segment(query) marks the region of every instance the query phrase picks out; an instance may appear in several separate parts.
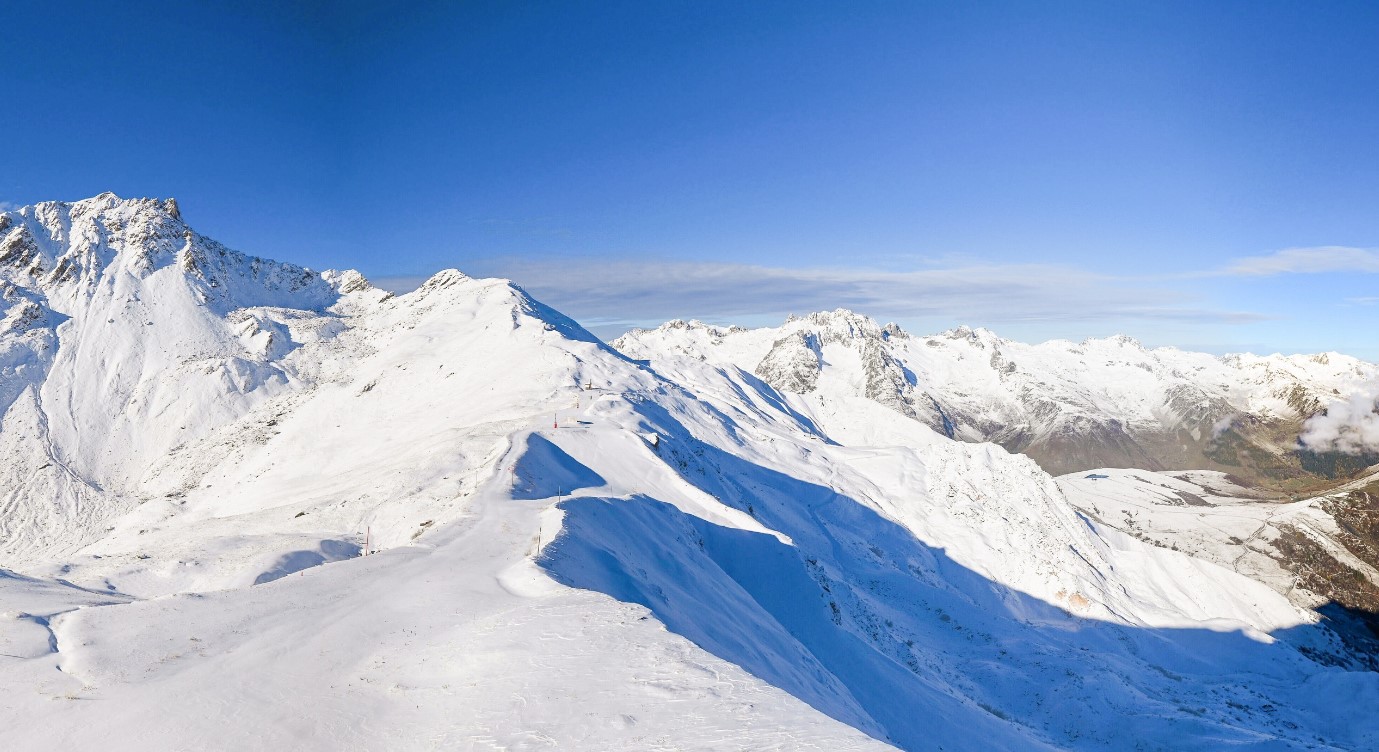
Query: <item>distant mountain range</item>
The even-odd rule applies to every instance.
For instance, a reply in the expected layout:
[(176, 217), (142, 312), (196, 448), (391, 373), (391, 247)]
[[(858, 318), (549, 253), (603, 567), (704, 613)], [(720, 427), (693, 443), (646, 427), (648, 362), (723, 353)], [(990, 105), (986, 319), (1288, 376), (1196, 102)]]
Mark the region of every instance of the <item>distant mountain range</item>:
[(654, 330), (634, 330), (613, 344), (633, 357), (657, 360), (684, 356), (734, 366), (753, 373), (778, 390), (825, 401), (843, 394), (865, 397), (962, 441), (989, 441), (1031, 457), (1052, 474), (1102, 467), (1217, 470), (1286, 491), (1324, 488), (1379, 461), (1379, 457), (1308, 448), (1297, 441), (1305, 421), (1334, 403), (1374, 388), (1379, 381), (1379, 366), (1337, 353), (1302, 356), (1209, 355), (1168, 348), (1147, 349), (1129, 337), (1024, 344), (1000, 338), (988, 330), (961, 328), (929, 336), (918, 336), (842, 309), (792, 318), (780, 327), (745, 330), (675, 320)]

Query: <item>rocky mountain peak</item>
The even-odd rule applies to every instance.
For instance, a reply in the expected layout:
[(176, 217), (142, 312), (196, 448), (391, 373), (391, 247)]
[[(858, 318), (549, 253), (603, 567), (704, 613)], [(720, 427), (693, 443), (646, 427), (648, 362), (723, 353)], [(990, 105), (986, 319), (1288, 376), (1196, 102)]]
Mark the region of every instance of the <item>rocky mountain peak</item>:
[(817, 335), (803, 331), (797, 331), (776, 341), (765, 357), (759, 362), (754, 371), (762, 380), (779, 390), (807, 394), (816, 388), (822, 367), (821, 347)]
[(454, 268), (439, 270), (429, 278), (416, 290), (423, 295), (455, 286), (464, 282), (469, 279), (468, 275)]
[(998, 345), (1005, 341), (992, 331), (983, 327), (972, 327), (965, 325), (960, 325), (936, 336), (950, 340), (959, 341), (965, 341), (979, 348)]
[(1142, 343), (1138, 340), (1127, 335), (1114, 335), (1105, 339), (1106, 341), (1118, 346), (1133, 349), (1144, 350)]
[(112, 284), (118, 278), (146, 279), (158, 273), (182, 273), (198, 302), (226, 311), (239, 307), (262, 305), (291, 305), (318, 309), (329, 305), (340, 295), (320, 274), (297, 265), (247, 256), (198, 233), (184, 222), (176, 199), (139, 198), (127, 199), (110, 192), (76, 202), (45, 202), (4, 213), (0, 226), (0, 279), (39, 292), (62, 310), (77, 307), (102, 284)]
[(808, 328), (814, 329), (826, 341), (841, 341), (857, 338), (879, 338), (883, 335), (881, 326), (871, 317), (843, 308), (839, 308), (832, 311), (815, 312), (800, 320)]

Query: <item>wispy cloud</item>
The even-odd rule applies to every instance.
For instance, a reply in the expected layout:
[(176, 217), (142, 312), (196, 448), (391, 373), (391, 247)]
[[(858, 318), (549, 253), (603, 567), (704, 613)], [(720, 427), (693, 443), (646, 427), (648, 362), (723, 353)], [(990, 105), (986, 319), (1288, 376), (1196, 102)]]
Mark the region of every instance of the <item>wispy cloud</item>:
[(430, 277), (423, 275), (395, 275), (389, 276), (369, 277), (370, 283), (376, 287), (397, 294), (401, 294), (414, 291)]
[(1340, 272), (1379, 273), (1379, 251), (1361, 248), (1341, 246), (1325, 246), (1308, 248), (1289, 248), (1265, 255), (1240, 258), (1218, 272), (1223, 275), (1244, 276), (1270, 276), (1284, 274)]
[(21, 208), (21, 205), (13, 202), (0, 200), (0, 212), (15, 210)]
[(563, 258), (543, 261), (508, 259), (486, 262), (475, 272), (510, 277), (541, 299), (605, 331), (623, 327), (653, 325), (674, 317), (726, 322), (843, 307), (852, 308), (879, 318), (904, 320), (936, 315), (981, 324), (1126, 320), (1150, 320), (1218, 324), (1246, 323), (1267, 318), (1254, 312), (1218, 310), (1201, 306), (1182, 293), (1068, 267), (1037, 264), (964, 266), (901, 272), (832, 268), (788, 268), (726, 263), (695, 263)]

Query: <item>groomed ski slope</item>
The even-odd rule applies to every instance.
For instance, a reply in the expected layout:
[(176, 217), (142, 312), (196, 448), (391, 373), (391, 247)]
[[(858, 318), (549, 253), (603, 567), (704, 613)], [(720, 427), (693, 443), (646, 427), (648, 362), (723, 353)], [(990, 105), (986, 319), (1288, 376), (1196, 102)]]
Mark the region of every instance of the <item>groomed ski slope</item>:
[[(102, 197), (66, 210), (59, 228), (95, 226), (94, 287), (127, 285), (144, 305), (99, 308), (105, 326), (202, 327), (220, 351), (182, 352), (189, 339), (95, 336), (81, 288), (51, 277), (71, 243), (48, 236), (43, 274), (6, 271), (11, 297), (41, 307), (26, 329), (1, 332), (6, 347), (29, 347), (22, 368), (2, 372), (13, 398), (0, 432), (26, 468), (3, 478), (12, 520), (0, 545), (0, 735), (12, 749), (874, 749), (1353, 749), (1379, 746), (1379, 675), (1316, 662), (1345, 663), (1330, 632), (1269, 587), (1208, 561), (1146, 544), (1083, 516), (1034, 462), (991, 445), (958, 443), (865, 397), (781, 395), (744, 370), (675, 356), (634, 363), (508, 283), (443, 272), (412, 294), (389, 299), (350, 273), (304, 277), (296, 305), (264, 261), (225, 255), (235, 274), (197, 273), (198, 241), (164, 205)], [(99, 234), (113, 216), (189, 243), (139, 268), (124, 257), (140, 248)], [(149, 300), (229, 289), (193, 319)], [(75, 491), (50, 497), (55, 457)], [(182, 391), (159, 410), (137, 407), (168, 388)], [(65, 421), (71, 432), (33, 432)]]

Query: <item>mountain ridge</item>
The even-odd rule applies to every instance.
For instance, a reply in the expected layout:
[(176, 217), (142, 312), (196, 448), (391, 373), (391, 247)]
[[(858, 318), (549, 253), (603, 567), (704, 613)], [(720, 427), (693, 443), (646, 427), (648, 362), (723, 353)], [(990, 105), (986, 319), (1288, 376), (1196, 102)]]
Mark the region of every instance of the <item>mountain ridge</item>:
[[(1170, 348), (1147, 349), (1126, 335), (1075, 342), (1060, 339), (1029, 345), (1003, 339), (988, 330), (959, 327), (934, 335), (915, 335), (844, 309), (788, 319), (782, 326), (750, 330), (676, 321), (655, 329), (633, 330), (613, 342), (634, 357), (655, 360), (658, 355), (709, 359), (751, 371), (784, 391), (805, 394), (814, 390), (826, 370), (838, 371), (838, 388), (867, 396), (952, 437), (973, 441), (992, 441), (1036, 458), (1054, 475), (1109, 466), (1154, 469), (1208, 469), (1235, 473), (1256, 481), (1307, 490), (1364, 469), (1379, 457), (1348, 467), (1335, 453), (1312, 456), (1297, 441), (1304, 422), (1327, 407), (1379, 384), (1379, 366), (1334, 352), (1295, 356), (1236, 354), (1216, 356)], [(826, 362), (823, 345), (837, 345), (838, 364)]]
[[(22, 746), (124, 747), (367, 746), (607, 749), (761, 747), (808, 749), (1118, 749), (1128, 737), (1149, 746), (1364, 747), (1379, 739), (1379, 724), (1336, 698), (1379, 697), (1379, 678), (1317, 612), (1222, 564), (1140, 539), (1086, 514), (1034, 460), (991, 443), (958, 442), (866, 394), (894, 395), (920, 414), (916, 371), (887, 345), (916, 339), (842, 314), (804, 348), (822, 367), (812, 398), (781, 391), (747, 369), (705, 359), (619, 352), (510, 282), (441, 271), (415, 292), (392, 297), (350, 272), (303, 273), (187, 238), (176, 205), (99, 198), (86, 209), (44, 208), (55, 221), (27, 231), (45, 264), (69, 257), (71, 274), (29, 273), (32, 261), (0, 268), (13, 292), (1, 337), (0, 393), (15, 393), (0, 415), (0, 505), (0, 718)], [(134, 233), (112, 246), (103, 215)], [(858, 332), (874, 338), (871, 348), (839, 348)], [(833, 368), (857, 365), (854, 381)]]

